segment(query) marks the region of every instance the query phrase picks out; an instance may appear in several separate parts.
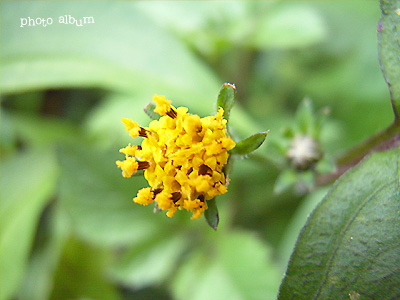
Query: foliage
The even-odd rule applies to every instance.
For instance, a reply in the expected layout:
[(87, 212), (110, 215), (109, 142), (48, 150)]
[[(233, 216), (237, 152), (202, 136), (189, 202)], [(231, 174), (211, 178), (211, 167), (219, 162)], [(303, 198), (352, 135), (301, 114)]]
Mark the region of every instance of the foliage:
[(397, 254), (399, 250), (399, 231), (398, 216), (400, 205), (398, 197), (400, 192), (399, 185), (400, 174), (399, 169), (399, 148), (386, 153), (376, 153), (342, 176), (335, 184), (331, 190), (311, 215), (302, 231), (291, 259), (281, 290), (279, 299), (292, 299), (293, 294), (301, 298), (324, 299), (331, 298), (342, 299), (353, 293), (369, 299), (394, 299), (400, 294), (399, 284), (400, 278), (398, 270), (400, 264), (400, 260)]
[[(2, 1), (0, 5), (1, 127), (0, 151), (1, 167), (0, 190), (0, 299), (249, 299), (347, 299), (391, 299), (399, 296), (398, 222), (399, 202), (399, 51), (399, 1), (372, 2), (356, 0), (344, 2), (233, 1), (225, 2), (150, 1), (124, 2), (59, 1), (55, 2)], [(239, 146), (231, 152), (236, 161), (223, 169), (230, 177), (229, 192), (216, 198), (205, 215), (213, 230), (202, 220), (190, 220), (190, 214), (178, 214), (173, 219), (154, 213), (151, 207), (136, 206), (129, 200), (145, 183), (141, 175), (129, 181), (123, 179), (114, 162), (121, 158), (117, 150), (130, 142), (119, 121), (126, 116), (146, 126), (150, 120), (143, 111), (154, 93), (165, 95), (178, 106), (185, 106), (201, 116), (213, 114), (216, 106), (223, 106), (229, 120), (229, 132)], [(68, 15), (78, 20), (92, 15), (94, 22), (81, 25), (59, 23), (59, 17)], [(21, 19), (53, 18), (52, 25), (21, 26)], [(313, 155), (300, 155), (300, 149), (313, 149)], [(151, 106), (144, 110), (153, 118)]]

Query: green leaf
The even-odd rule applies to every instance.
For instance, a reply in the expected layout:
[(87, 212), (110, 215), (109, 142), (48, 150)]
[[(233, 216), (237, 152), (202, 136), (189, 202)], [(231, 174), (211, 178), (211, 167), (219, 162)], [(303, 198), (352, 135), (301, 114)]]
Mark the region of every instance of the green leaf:
[(207, 223), (212, 229), (217, 230), (217, 228), (219, 221), (219, 216), (218, 209), (216, 203), (215, 198), (212, 199), (207, 201), (208, 208), (205, 210), (204, 215)]
[(44, 152), (35, 152), (21, 153), (6, 161), (2, 161), (2, 175), (0, 179), (0, 290), (0, 299), (10, 299), (16, 292), (23, 278), (26, 268), (35, 233), (42, 211), (49, 200), (55, 189), (58, 174), (54, 155), (45, 150)]
[(380, 21), (378, 25), (378, 45), (380, 65), (385, 79), (389, 87), (393, 109), (397, 118), (400, 112), (400, 9), (400, 0), (381, 0), (381, 7), (382, 13)]
[(269, 130), (268, 131), (262, 132), (257, 133), (245, 139), (238, 142), (235, 147), (230, 152), (231, 155), (245, 155), (250, 153), (260, 147), (265, 140)]
[(341, 177), (311, 215), (301, 232), (280, 289), (279, 300), (292, 299), (295, 294), (298, 299), (348, 299), (349, 295), (361, 295), (361, 299), (396, 299), (400, 293), (400, 261), (399, 257), (400, 247), (400, 224), (399, 220), (400, 204), (399, 189), (400, 165), (400, 149), (395, 149), (388, 152), (373, 154)]
[(87, 299), (110, 300), (121, 300), (122, 298), (118, 289), (107, 277), (106, 273), (112, 261), (111, 253), (103, 248), (93, 247), (79, 240), (71, 238), (63, 249), (62, 255), (54, 277), (53, 289), (51, 294), (50, 299)]
[(328, 30), (323, 18), (322, 14), (312, 7), (307, 4), (299, 3), (278, 3), (282, 5), (277, 5), (269, 10), (257, 25), (257, 30), (250, 41), (251, 44), (258, 48), (270, 49), (271, 48), (293, 48), (297, 49), (302, 47), (306, 47), (322, 41), (327, 37)]
[(161, 226), (167, 227), (163, 222), (168, 218), (162, 214), (153, 214), (151, 207), (144, 207), (133, 203), (132, 199), (140, 188), (148, 186), (143, 177), (123, 178), (119, 169), (115, 166), (115, 161), (121, 158), (121, 154), (116, 150), (112, 153), (98, 151), (96, 148), (83, 148), (77, 149), (64, 147), (60, 149), (59, 156), (61, 167), (60, 192), (60, 202), (71, 218), (73, 228), (78, 235), (86, 241), (103, 247), (127, 245), (147, 239), (159, 231)]
[(47, 209), (41, 221), (34, 247), (32, 252), (24, 281), (21, 286), (17, 295), (17, 299), (23, 300), (40, 299), (48, 299), (53, 288), (53, 278), (64, 247), (68, 239), (70, 233), (68, 219), (64, 211), (60, 210), (57, 204)]
[(112, 276), (120, 283), (126, 286), (133, 286), (138, 289), (153, 285), (159, 285), (169, 278), (176, 267), (183, 252), (186, 248), (188, 240), (184, 235), (180, 234), (174, 235), (160, 235), (154, 239), (140, 244), (127, 251), (116, 263), (111, 272)]
[(224, 83), (221, 88), (218, 96), (217, 103), (217, 111), (220, 106), (224, 109), (224, 116), (223, 114), (224, 119), (228, 120), (229, 121), (230, 112), (233, 107), (235, 103), (236, 95), (236, 88), (234, 84), (226, 83)]
[(307, 195), (302, 201), (295, 213), (291, 218), (282, 236), (282, 240), (278, 249), (277, 254), (279, 260), (283, 271), (287, 268), (289, 260), (295, 246), (298, 236), (308, 217), (318, 204), (324, 197), (327, 193), (330, 187), (324, 187), (315, 190)]
[(92, 109), (85, 121), (85, 130), (91, 138), (93, 137), (97, 144), (109, 149), (113, 148), (117, 145), (126, 145), (129, 143), (135, 142), (124, 129), (124, 126), (120, 118), (130, 118), (137, 122), (142, 126), (147, 126), (149, 123), (149, 118), (143, 110), (143, 106), (151, 99), (147, 99), (148, 95), (136, 94), (138, 95), (131, 96), (124, 94), (111, 93), (100, 103), (96, 107)]
[[(167, 95), (171, 99), (189, 99), (193, 101), (192, 109), (196, 107), (205, 112), (204, 103), (208, 101), (211, 107), (218, 86), (216, 77), (186, 46), (163, 27), (157, 25), (140, 10), (137, 3), (119, 2), (72, 2), (62, 1), (43, 3), (34, 1), (22, 6), (15, 2), (3, 2), (0, 14), (2, 29), (0, 37), (2, 48), (0, 60), (2, 72), (0, 83), (2, 93), (18, 93), (29, 90), (36, 90), (52, 88), (95, 87), (125, 93), (130, 95), (145, 91), (149, 95), (156, 93)], [(29, 17), (33, 18), (44, 17), (53, 19), (53, 25), (45, 27), (41, 26), (20, 27), (20, 18)], [(76, 19), (91, 15), (95, 22), (81, 27), (71, 24), (59, 24), (59, 16), (70, 15)], [(144, 104), (151, 99), (143, 99)]]
[(218, 238), (211, 242), (204, 244), (202, 248), (199, 247), (188, 256), (179, 269), (175, 278), (172, 284), (172, 291), (175, 299), (196, 300), (201, 300), (205, 299), (212, 300), (228, 299), (233, 300), (243, 300), (274, 299), (279, 286), (280, 275), (272, 261), (271, 250), (260, 239), (248, 232), (227, 232), (219, 231)]
[(63, 143), (76, 144), (81, 138), (79, 131), (77, 126), (54, 117), (41, 117), (31, 114), (31, 115), (24, 113), (26, 114), (10, 114), (9, 116), (13, 124), (16, 133), (24, 142), (31, 146), (50, 147), (58, 143)]

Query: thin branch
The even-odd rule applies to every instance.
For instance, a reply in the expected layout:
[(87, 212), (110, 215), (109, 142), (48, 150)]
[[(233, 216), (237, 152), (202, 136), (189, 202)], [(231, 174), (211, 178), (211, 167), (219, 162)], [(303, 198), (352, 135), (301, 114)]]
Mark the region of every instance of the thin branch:
[(336, 163), (337, 163), (337, 167), (335, 171), (331, 173), (327, 174), (319, 174), (316, 179), (317, 185), (325, 185), (335, 180), (339, 177), (349, 169), (357, 164), (368, 154), (374, 151), (384, 151), (389, 149), (400, 145), (400, 121), (397, 117), (394, 122), (390, 126), (384, 130), (374, 135), (360, 144), (351, 149), (347, 152), (337, 158)]

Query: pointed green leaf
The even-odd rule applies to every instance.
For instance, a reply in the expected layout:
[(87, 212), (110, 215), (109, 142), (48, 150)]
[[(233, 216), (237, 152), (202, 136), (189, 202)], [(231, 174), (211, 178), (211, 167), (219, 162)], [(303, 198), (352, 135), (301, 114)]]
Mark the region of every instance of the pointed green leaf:
[(63, 249), (71, 233), (70, 231), (68, 215), (56, 204), (51, 206), (46, 211), (45, 216), (41, 221), (38, 230), (39, 234), (35, 241), (34, 247), (31, 252), (29, 263), (23, 283), (19, 287), (16, 299), (22, 300), (41, 299), (48, 299), (53, 288), (54, 274), (62, 254)]
[(2, 161), (2, 175), (0, 178), (0, 299), (11, 299), (18, 290), (22, 281), (23, 280), (36, 230), (42, 211), (49, 201), (56, 188), (58, 171), (55, 156), (50, 151), (42, 151), (40, 152), (31, 152), (21, 153), (6, 160)]
[(205, 218), (208, 225), (215, 230), (217, 230), (217, 228), (219, 221), (219, 215), (216, 203), (215, 198), (212, 199), (207, 201), (208, 208), (204, 213)]
[(264, 141), (269, 131), (268, 129), (268, 131), (257, 133), (237, 143), (235, 147), (230, 152), (231, 155), (245, 155), (250, 153), (260, 147)]
[(395, 149), (385, 153), (375, 153), (341, 177), (311, 215), (301, 232), (280, 289), (279, 300), (293, 299), (294, 294), (297, 299), (349, 299), (349, 295), (360, 295), (360, 299), (397, 299), (400, 294), (400, 260), (399, 256), (400, 248), (400, 189), (399, 185), (400, 171), (400, 149)]
[(155, 107), (156, 107), (154, 103), (150, 102), (144, 108), (145, 113), (153, 120), (158, 120), (160, 117), (160, 115), (154, 112)]
[(224, 83), (222, 87), (218, 96), (217, 103), (217, 111), (220, 106), (224, 109), (224, 116), (223, 114), (224, 119), (229, 120), (230, 111), (234, 105), (236, 96), (236, 88), (234, 84), (226, 83)]
[(389, 87), (389, 89), (393, 108), (397, 119), (400, 111), (400, 0), (381, 0), (381, 7), (382, 13), (380, 21), (378, 25), (378, 44), (380, 64), (384, 77)]

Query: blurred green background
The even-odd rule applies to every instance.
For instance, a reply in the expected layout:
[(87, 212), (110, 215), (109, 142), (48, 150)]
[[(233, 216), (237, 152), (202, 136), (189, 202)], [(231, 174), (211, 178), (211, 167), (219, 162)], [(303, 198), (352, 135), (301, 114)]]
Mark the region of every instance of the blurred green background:
[[(304, 194), (293, 188), (275, 194), (274, 184), (286, 165), (278, 163), (284, 159), (272, 146), (282, 140), (282, 128), (293, 125), (296, 108), (305, 96), (312, 99), (316, 110), (329, 106), (331, 113), (321, 133), (321, 143), (326, 157), (333, 157), (390, 124), (392, 116), (389, 94), (378, 64), (376, 40), (376, 29), (380, 14), (379, 1), (220, 1), (140, 1), (136, 2), (118, 1), (1, 1), (1, 118), (0, 279), (0, 299), (231, 299), (275, 299), (283, 275), (297, 236), (309, 213), (326, 193), (328, 186), (316, 188)], [(118, 150), (131, 141), (121, 122), (121, 117), (128, 117), (145, 126), (150, 122), (143, 109), (155, 93), (165, 95), (175, 106), (186, 105), (190, 112), (205, 116), (214, 112), (219, 89), (224, 82), (234, 83), (238, 91), (237, 103), (232, 112), (230, 122), (236, 138), (244, 138), (258, 131), (271, 130), (264, 145), (249, 159), (235, 161), (228, 193), (217, 198), (221, 221), (217, 233), (208, 227), (203, 218), (192, 221), (189, 213), (179, 212), (171, 220), (163, 213), (153, 214), (152, 207), (135, 206), (132, 201), (138, 189), (148, 185), (143, 178), (123, 179), (114, 161), (122, 158)], [(54, 24), (21, 27), (21, 18), (52, 18)], [(94, 17), (93, 24), (59, 24), (59, 17), (67, 15), (81, 21), (85, 17)]]

